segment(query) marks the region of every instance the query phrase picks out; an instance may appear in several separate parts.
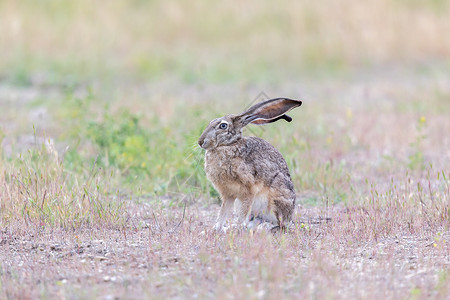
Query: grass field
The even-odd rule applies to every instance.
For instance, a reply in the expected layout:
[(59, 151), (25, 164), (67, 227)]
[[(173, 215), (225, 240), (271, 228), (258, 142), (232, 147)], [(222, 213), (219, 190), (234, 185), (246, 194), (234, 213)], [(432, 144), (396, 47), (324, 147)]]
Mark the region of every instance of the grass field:
[[(277, 4), (267, 1), (228, 2), (194, 1), (5, 1), (0, 3), (0, 299), (186, 299), (448, 299), (450, 295), (450, 83), (450, 1), (443, 0), (296, 1)], [(198, 137), (211, 119), (239, 111), (268, 97), (289, 97), (303, 100), (303, 106), (292, 111), (293, 123), (279, 122), (263, 127), (249, 126), (244, 134), (260, 136), (276, 146), (287, 160), (297, 193), (297, 205), (293, 224), (287, 234), (231, 231), (221, 235), (211, 231), (221, 201), (203, 172), (203, 152), (197, 145)]]

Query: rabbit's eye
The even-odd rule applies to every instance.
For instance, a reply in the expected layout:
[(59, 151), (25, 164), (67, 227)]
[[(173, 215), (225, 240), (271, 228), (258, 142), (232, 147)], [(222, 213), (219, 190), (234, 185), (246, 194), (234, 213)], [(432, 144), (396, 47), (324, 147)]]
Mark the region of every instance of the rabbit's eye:
[(221, 123), (219, 126), (220, 129), (226, 129), (228, 125), (227, 123)]

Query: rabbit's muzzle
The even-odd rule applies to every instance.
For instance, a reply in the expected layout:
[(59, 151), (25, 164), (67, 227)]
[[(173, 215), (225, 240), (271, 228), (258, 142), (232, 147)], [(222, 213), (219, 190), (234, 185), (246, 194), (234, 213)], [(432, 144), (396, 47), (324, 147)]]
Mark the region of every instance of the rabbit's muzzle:
[(204, 141), (206, 140), (199, 140), (198, 143), (200, 147), (204, 149), (208, 149), (211, 145), (210, 144), (212, 143), (208, 142)]
[(199, 146), (204, 149), (208, 149), (214, 147), (216, 143), (215, 135), (213, 131), (205, 130), (205, 131), (200, 137), (198, 141)]
[(198, 144), (201, 148), (206, 149), (210, 146), (211, 143), (208, 141), (206, 141), (204, 137), (200, 137), (199, 141), (198, 139)]

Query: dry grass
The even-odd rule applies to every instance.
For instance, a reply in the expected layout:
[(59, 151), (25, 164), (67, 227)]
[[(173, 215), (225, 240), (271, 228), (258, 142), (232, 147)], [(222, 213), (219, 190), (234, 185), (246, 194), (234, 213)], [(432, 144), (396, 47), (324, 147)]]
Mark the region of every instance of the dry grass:
[[(398, 223), (390, 218), (393, 213), (383, 209), (378, 211), (374, 208), (349, 210), (333, 209), (328, 212), (333, 221), (326, 223), (316, 223), (319, 212), (311, 209), (300, 209), (302, 216), (297, 219), (303, 224), (284, 235), (256, 234), (232, 232), (226, 235), (216, 235), (205, 223), (212, 223), (211, 212), (189, 205), (183, 222), (180, 210), (160, 210), (147, 205), (133, 208), (129, 207), (130, 211), (138, 210), (146, 225), (142, 227), (131, 227), (114, 230), (85, 228), (75, 232), (58, 229), (7, 228), (2, 231), (1, 274), (2, 297), (13, 298), (57, 297), (78, 299), (91, 298), (200, 298), (217, 299), (240, 298), (285, 299), (312, 298), (423, 298), (443, 299), (450, 295), (448, 261), (450, 252), (448, 231), (439, 231), (439, 220), (431, 220), (430, 226), (426, 225), (430, 219), (412, 214), (414, 222), (423, 223), (419, 230), (412, 231), (404, 224), (397, 228)], [(382, 220), (396, 232), (387, 234), (379, 231), (380, 227), (375, 219)]]
[[(0, 120), (0, 299), (93, 299), (140, 298), (273, 299), (446, 299), (450, 297), (450, 134), (450, 78), (449, 73), (450, 40), (443, 37), (450, 30), (448, 1), (299, 1), (284, 5), (258, 1), (213, 3), (206, 1), (46, 1), (0, 1)], [(266, 127), (249, 127), (246, 133), (261, 136), (281, 150), (288, 163), (297, 192), (296, 220), (287, 234), (231, 230), (225, 235), (210, 231), (218, 208), (217, 195), (203, 176), (201, 151), (195, 147), (197, 138), (209, 120), (223, 114), (237, 112), (265, 95), (303, 98), (304, 106), (292, 112), (293, 123), (276, 123)]]

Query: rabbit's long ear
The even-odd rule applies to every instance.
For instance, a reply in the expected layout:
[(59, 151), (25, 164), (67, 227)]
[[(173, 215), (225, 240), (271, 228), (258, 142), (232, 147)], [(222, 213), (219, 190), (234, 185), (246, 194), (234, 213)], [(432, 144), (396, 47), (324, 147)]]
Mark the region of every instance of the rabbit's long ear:
[(283, 119), (289, 122), (292, 121), (292, 118), (285, 114), (287, 112), (294, 108), (302, 105), (302, 101), (285, 98), (275, 98), (257, 104), (251, 107), (246, 111), (236, 117), (242, 127), (250, 123), (254, 124), (259, 125), (270, 123)]

